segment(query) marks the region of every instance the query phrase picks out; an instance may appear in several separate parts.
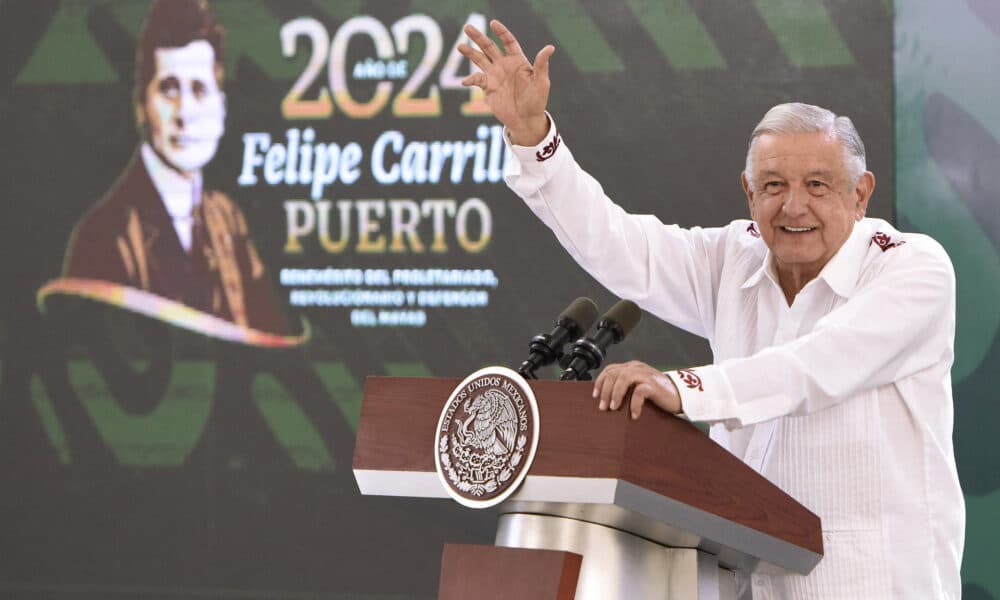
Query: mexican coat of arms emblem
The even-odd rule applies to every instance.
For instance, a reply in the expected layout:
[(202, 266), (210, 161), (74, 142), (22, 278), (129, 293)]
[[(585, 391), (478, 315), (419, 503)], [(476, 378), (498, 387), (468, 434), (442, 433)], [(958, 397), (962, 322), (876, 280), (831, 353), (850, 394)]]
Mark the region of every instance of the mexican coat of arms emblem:
[(522, 376), (504, 367), (486, 367), (470, 375), (453, 391), (441, 413), (435, 437), (435, 461), (438, 475), (449, 494), (461, 504), (475, 508), (484, 508), (500, 503), (514, 492), (526, 476), (538, 443), (538, 408), (532, 391)]

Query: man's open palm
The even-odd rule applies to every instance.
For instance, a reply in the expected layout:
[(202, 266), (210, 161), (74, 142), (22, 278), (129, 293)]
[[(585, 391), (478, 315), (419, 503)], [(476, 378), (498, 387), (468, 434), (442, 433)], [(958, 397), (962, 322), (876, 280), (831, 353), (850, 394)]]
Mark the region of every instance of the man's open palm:
[(538, 51), (533, 64), (529, 63), (519, 43), (510, 31), (496, 19), (489, 24), (502, 43), (503, 49), (499, 48), (487, 35), (470, 25), (466, 26), (464, 31), (480, 50), (461, 43), (457, 49), (482, 70), (472, 74), (462, 81), (463, 85), (481, 87), (485, 92), (487, 102), (496, 117), (507, 127), (513, 142), (519, 145), (533, 146), (542, 140), (548, 129), (548, 122), (545, 113), (550, 86), (548, 71), (549, 58), (555, 50), (551, 44)]

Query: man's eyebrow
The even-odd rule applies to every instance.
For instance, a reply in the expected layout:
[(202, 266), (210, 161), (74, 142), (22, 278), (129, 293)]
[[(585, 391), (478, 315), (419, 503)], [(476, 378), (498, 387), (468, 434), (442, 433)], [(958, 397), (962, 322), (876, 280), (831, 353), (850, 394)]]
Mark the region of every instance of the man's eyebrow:
[(826, 179), (834, 179), (834, 175), (832, 171), (823, 169), (811, 171), (806, 174), (806, 177), (814, 177)]
[(785, 179), (782, 175), (776, 171), (770, 170), (765, 170), (758, 173), (758, 177), (762, 179), (769, 177), (774, 177), (780, 179)]

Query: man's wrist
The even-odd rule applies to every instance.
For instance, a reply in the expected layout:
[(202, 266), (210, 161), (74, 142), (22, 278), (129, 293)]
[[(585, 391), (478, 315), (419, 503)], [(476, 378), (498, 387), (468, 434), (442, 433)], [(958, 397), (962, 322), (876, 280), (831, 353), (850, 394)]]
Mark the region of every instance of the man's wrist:
[(511, 143), (518, 146), (533, 147), (537, 145), (544, 140), (549, 130), (549, 117), (544, 113), (536, 117), (532, 118), (519, 125), (515, 128), (509, 127), (508, 132)]

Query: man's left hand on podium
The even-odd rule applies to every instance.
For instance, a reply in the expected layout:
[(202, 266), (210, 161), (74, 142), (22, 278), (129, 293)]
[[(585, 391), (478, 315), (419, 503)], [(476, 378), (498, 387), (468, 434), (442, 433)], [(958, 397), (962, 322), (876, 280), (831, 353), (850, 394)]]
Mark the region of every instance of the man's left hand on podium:
[(647, 364), (640, 361), (632, 361), (625, 363), (619, 363), (608, 365), (594, 382), (593, 397), (599, 400), (599, 410), (619, 410), (626, 402), (629, 406), (631, 419), (638, 419), (647, 400), (659, 408), (672, 414), (680, 413), (682, 409), (680, 394), (672, 380), (662, 372)]

